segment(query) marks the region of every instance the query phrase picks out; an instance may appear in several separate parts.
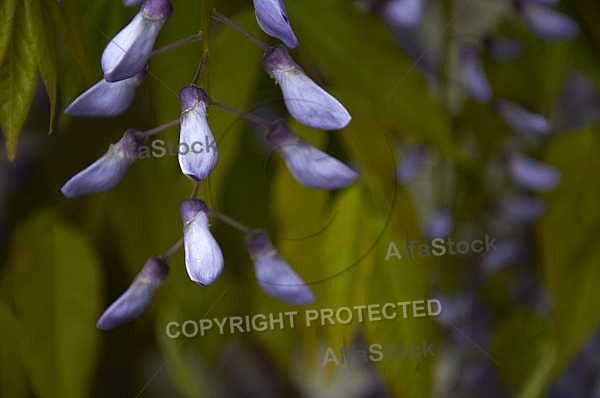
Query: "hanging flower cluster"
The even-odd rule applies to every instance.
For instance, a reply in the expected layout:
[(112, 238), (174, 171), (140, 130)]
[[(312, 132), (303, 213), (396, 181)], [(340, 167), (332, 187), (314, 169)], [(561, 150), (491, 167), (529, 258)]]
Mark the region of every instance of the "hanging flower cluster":
[[(183, 246), (187, 273), (192, 281), (206, 287), (218, 279), (225, 266), (224, 256), (210, 229), (209, 217), (214, 216), (244, 232), (246, 248), (253, 263), (258, 284), (267, 295), (290, 304), (307, 306), (316, 300), (306, 284), (277, 252), (265, 232), (252, 230), (218, 212), (196, 197), (200, 183), (208, 178), (218, 163), (218, 150), (207, 118), (209, 107), (216, 106), (240, 114), (228, 106), (212, 102), (207, 92), (196, 85), (208, 57), (205, 53), (192, 84), (179, 90), (181, 113), (178, 120), (145, 132), (129, 129), (118, 142), (110, 147), (107, 153), (66, 182), (62, 189), (64, 195), (71, 198), (108, 191), (122, 180), (130, 164), (137, 159), (148, 138), (176, 124), (180, 125), (179, 143), (193, 149), (178, 157), (181, 173), (196, 183), (192, 198), (181, 203), (180, 212), (183, 224), (183, 237), (163, 256), (151, 257), (131, 285), (103, 314), (97, 324), (99, 329), (112, 329), (139, 316), (148, 305), (154, 292), (167, 275), (169, 257)], [(140, 6), (140, 11), (106, 46), (101, 59), (103, 78), (73, 101), (64, 112), (73, 116), (111, 117), (123, 113), (132, 102), (136, 88), (148, 73), (149, 59), (163, 50), (153, 52), (155, 41), (174, 10), (169, 0), (122, 0), (126, 7)], [(308, 127), (324, 130), (342, 129), (350, 122), (351, 116), (341, 103), (310, 79), (292, 58), (288, 49), (297, 47), (299, 43), (290, 26), (284, 4), (281, 0), (254, 0), (256, 20), (265, 33), (282, 41), (285, 45), (267, 46), (215, 10), (211, 13), (213, 18), (238, 30), (265, 50), (263, 61), (266, 72), (280, 85), (287, 110), (296, 121)], [(313, 189), (332, 190), (347, 187), (358, 179), (357, 171), (307, 143), (294, 133), (282, 119), (267, 123), (266, 139), (273, 148), (281, 153), (291, 174), (300, 184)], [(206, 141), (204, 151), (194, 151), (193, 144)], [(197, 36), (180, 42), (201, 39)]]

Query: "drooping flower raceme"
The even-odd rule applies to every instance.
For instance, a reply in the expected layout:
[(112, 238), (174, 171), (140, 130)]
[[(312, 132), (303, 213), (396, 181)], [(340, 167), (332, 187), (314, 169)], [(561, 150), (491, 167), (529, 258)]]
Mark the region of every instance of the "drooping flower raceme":
[(194, 86), (189, 86), (182, 89), (179, 94), (179, 100), (182, 112), (180, 118), (180, 139), (178, 155), (180, 167), (184, 175), (194, 181), (199, 181), (207, 178), (216, 166), (218, 159), (218, 155), (217, 146), (207, 121), (207, 111), (208, 99), (205, 91)]
[(144, 67), (138, 74), (130, 78), (114, 82), (109, 82), (103, 79), (79, 96), (66, 108), (65, 113), (72, 116), (89, 117), (111, 117), (119, 115), (125, 111), (130, 105), (135, 95), (136, 88), (147, 74), (147, 69)]
[(255, 275), (260, 287), (265, 293), (274, 298), (290, 304), (299, 305), (308, 305), (314, 303), (315, 299), (314, 295), (304, 282), (278, 254), (265, 233), (261, 231), (253, 231), (246, 235), (246, 247), (254, 263)]
[(172, 7), (169, 0), (146, 0), (143, 4), (141, 10), (126, 27), (119, 32), (109, 43), (102, 54), (101, 63), (106, 81), (113, 82), (133, 77), (142, 69), (147, 62), (161, 28), (172, 13)]
[(258, 24), (265, 33), (282, 41), (288, 48), (296, 48), (299, 44), (297, 39), (293, 31), (290, 26), (285, 6), (282, 0), (254, 0), (255, 13)]
[(541, 115), (530, 112), (519, 105), (506, 100), (497, 100), (495, 103), (495, 108), (497, 112), (513, 130), (521, 134), (539, 137), (545, 137), (551, 133), (552, 127), (548, 119)]
[(266, 136), (267, 140), (274, 148), (282, 153), (288, 169), (294, 178), (301, 184), (310, 188), (327, 190), (343, 188), (353, 183), (358, 178), (358, 174), (345, 164), (323, 152), (304, 141), (292, 131), (284, 121), (276, 121), (269, 130)]
[(293, 118), (303, 125), (313, 128), (327, 130), (334, 130), (343, 128), (350, 122), (351, 117), (347, 110), (332, 96), (312, 81), (292, 59), (286, 47), (280, 45), (270, 49), (263, 58), (263, 64), (268, 73), (278, 82), (281, 88), (286, 106)]
[(168, 274), (169, 268), (166, 260), (156, 257), (152, 257), (147, 261), (142, 270), (135, 278), (129, 287), (102, 315), (97, 323), (97, 327), (102, 330), (109, 330), (117, 327), (140, 316), (145, 310), (149, 304), (155, 291)]
[(224, 265), (224, 259), (220, 248), (210, 231), (206, 204), (202, 200), (190, 199), (183, 202), (180, 207), (180, 212), (184, 225), (183, 230), (185, 261), (187, 272), (192, 281), (204, 286), (212, 284), (221, 275)]
[(101, 158), (66, 182), (61, 189), (62, 193), (67, 197), (71, 198), (108, 191), (116, 186), (123, 178), (129, 166), (137, 157), (139, 147), (142, 143), (136, 135), (135, 130), (127, 130), (117, 144), (112, 144), (109, 149)]

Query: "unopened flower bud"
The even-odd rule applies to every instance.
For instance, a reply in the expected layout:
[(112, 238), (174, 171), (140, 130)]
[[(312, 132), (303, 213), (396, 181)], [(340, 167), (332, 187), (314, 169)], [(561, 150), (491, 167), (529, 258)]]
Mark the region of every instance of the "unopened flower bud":
[(334, 130), (343, 128), (350, 122), (351, 117), (347, 110), (332, 96), (312, 81), (292, 59), (286, 47), (279, 45), (271, 49), (263, 58), (263, 64), (268, 73), (277, 81), (281, 88), (286, 106), (293, 118), (303, 125), (313, 128), (327, 130)]
[(221, 275), (224, 265), (224, 260), (220, 247), (210, 232), (206, 205), (203, 201), (195, 199), (190, 199), (183, 202), (180, 208), (180, 212), (184, 225), (183, 231), (184, 243), (185, 261), (187, 272), (191, 280), (198, 284), (206, 286), (212, 284)]
[(119, 115), (125, 111), (130, 105), (135, 95), (136, 88), (147, 74), (147, 70), (145, 66), (142, 71), (133, 77), (115, 82), (109, 82), (103, 79), (79, 96), (66, 108), (65, 113), (72, 116), (89, 117), (111, 117)]
[(326, 190), (339, 189), (347, 186), (353, 183), (358, 178), (358, 174), (345, 164), (314, 147), (303, 140), (292, 131), (291, 131), (284, 121), (277, 121), (272, 126), (267, 134), (267, 141), (272, 145), (274, 149), (281, 151), (288, 169), (294, 178), (301, 184), (307, 187)]
[(147, 261), (142, 270), (135, 278), (129, 287), (102, 315), (97, 323), (97, 328), (104, 330), (109, 330), (115, 328), (140, 316), (145, 310), (149, 304), (155, 291), (168, 274), (169, 268), (166, 260), (156, 257), (152, 257)]
[(538, 1), (522, 0), (516, 0), (515, 5), (516, 9), (521, 12), (533, 33), (540, 38), (549, 41), (561, 41), (570, 40), (579, 34), (579, 28), (576, 22), (569, 17), (542, 4)]
[(553, 189), (560, 183), (561, 177), (559, 172), (554, 168), (539, 161), (515, 154), (513, 155), (504, 156), (504, 160), (515, 183), (521, 188), (532, 191), (548, 191)]
[(432, 240), (436, 238), (445, 238), (449, 236), (452, 232), (453, 228), (453, 220), (452, 213), (448, 210), (444, 209), (440, 209), (435, 211), (427, 218), (424, 229), (424, 233), (427, 238)]
[(116, 144), (111, 145), (108, 151), (94, 163), (73, 177), (63, 185), (61, 189), (62, 193), (67, 197), (71, 198), (108, 191), (116, 186), (123, 178), (128, 168), (130, 163), (136, 159), (141, 142), (139, 138), (135, 135), (135, 130), (128, 130), (124, 134), (120, 141)]
[(313, 294), (306, 284), (279, 255), (271, 243), (267, 235), (261, 231), (254, 231), (246, 235), (246, 247), (253, 261), (255, 270), (255, 275), (261, 289), (268, 295), (276, 299), (290, 304), (299, 305), (308, 305), (314, 303), (315, 299)]
[(299, 44), (297, 39), (290, 26), (285, 6), (283, 0), (254, 0), (255, 13), (258, 24), (265, 33), (282, 41), (288, 48), (296, 48)]
[(119, 32), (109, 43), (102, 54), (101, 62), (105, 80), (111, 82), (120, 81), (134, 76), (142, 69), (148, 60), (156, 39), (162, 27), (173, 11), (171, 4), (168, 0), (146, 0), (143, 4), (141, 10), (126, 27)]
[(500, 115), (511, 128), (517, 132), (525, 135), (529, 135), (537, 137), (543, 137), (548, 135), (551, 133), (552, 127), (548, 119), (541, 115), (530, 112), (521, 106), (506, 100), (497, 100), (495, 103), (496, 112)]
[(207, 121), (207, 111), (208, 99), (206, 93), (201, 89), (194, 86), (189, 86), (182, 89), (179, 94), (179, 99), (182, 112), (180, 118), (180, 137), (178, 155), (180, 167), (184, 175), (194, 181), (198, 181), (206, 179), (216, 166), (218, 159), (218, 152), (215, 140)]
[(487, 79), (486, 75), (478, 55), (475, 49), (471, 47), (465, 47), (462, 52), (463, 64), (463, 77), (467, 88), (472, 98), (481, 103), (489, 102), (492, 97), (492, 90)]
[(407, 28), (413, 28), (417, 26), (423, 21), (424, 0), (391, 0), (385, 4), (382, 11), (385, 15), (385, 19), (394, 25)]

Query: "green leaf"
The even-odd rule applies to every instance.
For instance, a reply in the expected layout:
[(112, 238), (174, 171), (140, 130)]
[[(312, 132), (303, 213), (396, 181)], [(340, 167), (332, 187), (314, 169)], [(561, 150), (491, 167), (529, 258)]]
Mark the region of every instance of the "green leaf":
[(100, 266), (88, 242), (79, 232), (64, 224), (52, 211), (42, 211), (23, 222), (13, 236), (10, 265), (14, 268), (14, 298), (15, 315), (21, 326), (19, 341), (25, 367), (29, 376), (33, 390), (38, 397), (58, 397), (64, 398), (89, 396), (98, 350), (99, 333), (94, 326), (100, 312)]
[(597, 292), (597, 282), (600, 278), (600, 209), (596, 200), (600, 195), (600, 187), (595, 182), (600, 172), (600, 140), (594, 128), (574, 134), (565, 135), (551, 143), (546, 161), (559, 169), (562, 176), (562, 182), (556, 190), (546, 195), (548, 212), (540, 222), (538, 228), (541, 262), (545, 283), (553, 302), (553, 316), (559, 347), (556, 372), (560, 372), (585, 344), (600, 325), (600, 313), (596, 310), (600, 304), (600, 297)]
[(7, 49), (10, 41), (15, 12), (17, 4), (17, 0), (3, 0), (0, 6), (0, 64), (2, 64)]
[(5, 397), (22, 397), (27, 396), (28, 392), (26, 377), (18, 350), (19, 325), (8, 307), (2, 302), (0, 302), (0, 333), (0, 396)]
[(15, 159), (17, 146), (17, 139), (28, 114), (32, 102), (37, 80), (37, 73), (35, 53), (32, 36), (28, 26), (24, 3), (18, 3), (14, 16), (13, 29), (9, 39), (4, 63), (0, 65), (0, 126), (3, 132), (9, 161)]
[(55, 31), (52, 22), (49, 9), (44, 1), (34, 0), (25, 0), (29, 26), (33, 39), (36, 52), (36, 60), (50, 100), (50, 115), (49, 132), (52, 133), (55, 123), (57, 100), (58, 60), (58, 55)]

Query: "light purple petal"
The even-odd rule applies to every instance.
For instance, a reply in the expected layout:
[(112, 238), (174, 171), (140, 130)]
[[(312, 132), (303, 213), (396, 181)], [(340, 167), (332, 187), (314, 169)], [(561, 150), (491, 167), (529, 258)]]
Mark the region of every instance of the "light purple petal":
[(422, 167), (429, 151), (425, 145), (417, 144), (407, 147), (403, 152), (403, 156), (396, 173), (397, 181), (404, 184), (409, 183)]
[(133, 77), (115, 82), (108, 82), (103, 79), (79, 96), (66, 108), (65, 113), (72, 116), (89, 117), (111, 117), (119, 115), (125, 111), (130, 105), (135, 95), (135, 91), (140, 79), (137, 75)]
[(559, 184), (561, 179), (560, 174), (556, 169), (550, 166), (533, 159), (527, 158), (520, 155), (509, 157), (508, 162), (509, 170), (515, 183), (522, 188), (531, 191), (548, 191), (553, 189)]
[(184, 224), (183, 234), (184, 238), (184, 246), (186, 270), (191, 280), (199, 284), (204, 286), (212, 284), (222, 273), (224, 265), (224, 260), (220, 247), (210, 232), (206, 204), (199, 200), (191, 199), (183, 202), (180, 209), (181, 214)]
[(168, 273), (169, 268), (165, 260), (154, 257), (148, 260), (142, 270), (136, 277), (129, 287), (102, 315), (98, 321), (96, 326), (102, 330), (109, 330), (115, 328), (140, 316), (145, 310), (149, 304), (156, 289), (162, 282)]
[(276, 299), (290, 304), (299, 305), (308, 305), (315, 302), (315, 298), (313, 294), (306, 284), (277, 253), (264, 232), (259, 231), (248, 234), (246, 238), (246, 245), (249, 253), (254, 263), (256, 277), (260, 287), (266, 294)]
[[(172, 8), (168, 0), (151, 0), (145, 2), (142, 7), (142, 11), (137, 14), (131, 22), (112, 39), (105, 49), (102, 55), (101, 62), (104, 73), (104, 77), (107, 81), (112, 82), (130, 78), (139, 72), (147, 62), (154, 45), (156, 39), (163, 25), (171, 14)], [(160, 11), (150, 17), (146, 9), (156, 9)], [(157, 16), (160, 18), (151, 18)]]
[(517, 104), (504, 100), (497, 100), (495, 103), (495, 108), (497, 112), (513, 130), (521, 134), (539, 137), (544, 137), (549, 135), (552, 131), (552, 127), (548, 119), (541, 115), (529, 111)]
[(263, 62), (266, 69), (280, 85), (286, 106), (292, 117), (300, 123), (311, 128), (327, 130), (335, 130), (343, 128), (350, 122), (351, 117), (347, 110), (332, 96), (312, 81), (292, 59), (284, 46), (276, 46), (264, 56)]
[(496, 199), (491, 207), (495, 215), (507, 221), (515, 223), (528, 223), (536, 220), (546, 211), (546, 206), (544, 202), (536, 198), (519, 196), (506, 196)]
[(443, 238), (447, 237), (452, 233), (453, 227), (453, 217), (451, 212), (447, 210), (437, 210), (427, 219), (424, 230), (425, 235), (428, 239)]
[(466, 47), (463, 51), (463, 78), (467, 88), (472, 98), (481, 103), (489, 102), (492, 98), (492, 90), (486, 76), (477, 53), (472, 47)]
[(570, 40), (579, 34), (579, 28), (576, 22), (569, 17), (559, 12), (540, 4), (534, 2), (522, 1), (518, 3), (517, 7), (524, 16), (530, 28), (535, 35), (542, 39), (550, 41), (561, 41)]
[(201, 89), (190, 86), (181, 90), (180, 95), (180, 99), (182, 111), (180, 118), (180, 138), (179, 143), (178, 156), (180, 167), (184, 175), (194, 181), (198, 181), (206, 179), (214, 169), (218, 161), (218, 152), (215, 140), (207, 121), (207, 98), (205, 92)]
[(508, 61), (514, 59), (518, 57), (522, 54), (523, 48), (522, 44), (516, 41), (504, 39), (493, 37), (488, 37), (484, 40), (484, 44), (490, 56), (495, 59), (499, 61)]
[(307, 143), (290, 130), (284, 122), (278, 121), (272, 127), (267, 135), (267, 139), (274, 148), (282, 152), (288, 169), (295, 179), (304, 186), (316, 189), (329, 190), (343, 188), (355, 182), (358, 177), (357, 173), (343, 163)]
[(133, 130), (128, 130), (120, 141), (109, 149), (101, 158), (66, 182), (61, 189), (62, 193), (69, 198), (73, 198), (107, 191), (115, 187), (123, 178), (130, 164), (136, 157), (138, 143)]
[(285, 6), (282, 0), (254, 0), (254, 5), (257, 22), (263, 31), (270, 36), (274, 37), (284, 42), (285, 45), (290, 48), (296, 48), (299, 44), (297, 39), (290, 26)]
[(496, 250), (491, 250), (484, 253), (481, 263), (482, 269), (485, 275), (489, 275), (497, 271), (522, 259), (525, 254), (525, 247), (521, 241), (514, 239), (508, 239), (497, 242)]
[(392, 24), (395, 25), (409, 28), (418, 26), (421, 22), (423, 18), (424, 0), (392, 0), (385, 5), (382, 11), (385, 15), (384, 18)]
[(123, 5), (126, 7), (133, 7), (141, 5), (144, 1), (145, 0), (122, 0)]

